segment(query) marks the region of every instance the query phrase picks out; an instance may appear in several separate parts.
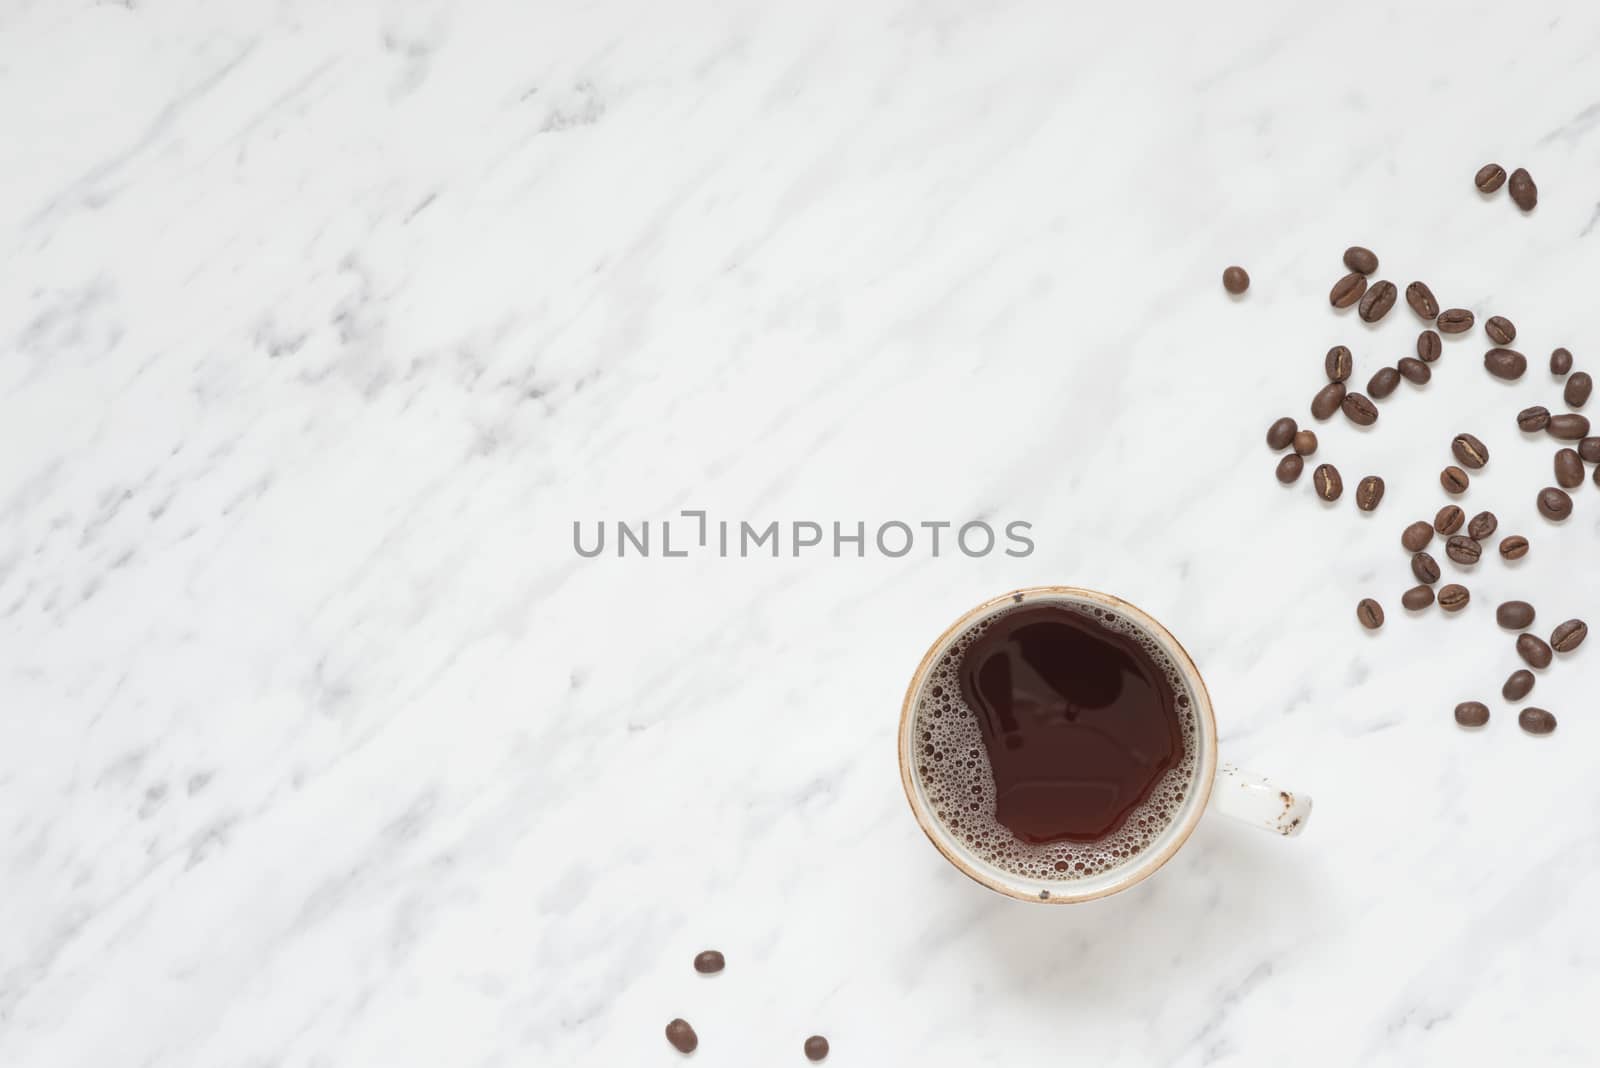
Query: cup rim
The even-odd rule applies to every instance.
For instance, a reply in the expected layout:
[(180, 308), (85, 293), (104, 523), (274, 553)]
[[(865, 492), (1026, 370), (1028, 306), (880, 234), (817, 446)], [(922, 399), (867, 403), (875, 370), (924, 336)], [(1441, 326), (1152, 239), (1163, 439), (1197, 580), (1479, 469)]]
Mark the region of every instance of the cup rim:
[[(982, 886), (1016, 900), (1046, 904), (1069, 904), (1098, 899), (1135, 886), (1164, 866), (1190, 837), (1204, 812), (1214, 784), (1217, 762), (1216, 726), (1208, 688), (1188, 651), (1160, 622), (1134, 604), (1113, 595), (1081, 587), (1052, 585), (1019, 588), (991, 598), (964, 613), (933, 641), (914, 672), (902, 704), (897, 743), (902, 784), (910, 808), (927, 838), (957, 870)], [(1054, 599), (1071, 599), (1101, 604), (1129, 617), (1156, 637), (1176, 660), (1193, 687), (1199, 726), (1200, 749), (1196, 791), (1175, 825), (1176, 831), (1160, 851), (1140, 858), (1128, 867), (1122, 879), (1093, 891), (1072, 892), (1067, 882), (1060, 893), (1052, 889), (1047, 898), (1025, 891), (968, 864), (944, 839), (948, 832), (919, 799), (908, 743), (916, 700), (937, 657), (947, 643), (976, 620), (1011, 603)]]

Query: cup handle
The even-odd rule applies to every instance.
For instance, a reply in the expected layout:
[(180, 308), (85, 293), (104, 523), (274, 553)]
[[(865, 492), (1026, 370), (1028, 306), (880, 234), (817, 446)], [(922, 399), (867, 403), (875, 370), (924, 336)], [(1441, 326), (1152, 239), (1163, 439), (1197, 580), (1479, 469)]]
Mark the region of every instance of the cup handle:
[(1219, 768), (1211, 795), (1212, 804), (1223, 814), (1251, 825), (1288, 837), (1296, 836), (1303, 831), (1311, 813), (1312, 800), (1309, 796), (1285, 790), (1271, 784), (1266, 777), (1225, 763)]

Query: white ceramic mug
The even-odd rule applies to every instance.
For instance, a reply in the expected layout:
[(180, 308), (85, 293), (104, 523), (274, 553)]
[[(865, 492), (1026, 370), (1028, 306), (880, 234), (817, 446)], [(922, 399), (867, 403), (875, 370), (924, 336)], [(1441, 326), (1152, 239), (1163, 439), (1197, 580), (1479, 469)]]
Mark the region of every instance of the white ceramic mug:
[[(1087, 589), (1051, 586), (1022, 589), (993, 599), (969, 611), (944, 631), (924, 656), (911, 681), (902, 709), (899, 732), (899, 761), (905, 793), (920, 826), (946, 859), (975, 881), (1007, 896), (1034, 902), (1063, 903), (1087, 901), (1127, 889), (1161, 868), (1185, 843), (1208, 807), (1248, 824), (1290, 838), (1305, 828), (1312, 806), (1310, 797), (1273, 786), (1265, 777), (1218, 763), (1216, 726), (1208, 691), (1193, 661), (1175, 638), (1156, 620), (1120, 598)], [(999, 867), (974, 851), (936, 815), (918, 767), (915, 731), (916, 710), (937, 664), (964, 634), (988, 617), (1024, 604), (1062, 604), (1087, 612), (1109, 612), (1147, 637), (1177, 670), (1191, 698), (1195, 716), (1193, 768), (1179, 808), (1145, 848), (1110, 868), (1081, 878), (1024, 877)]]

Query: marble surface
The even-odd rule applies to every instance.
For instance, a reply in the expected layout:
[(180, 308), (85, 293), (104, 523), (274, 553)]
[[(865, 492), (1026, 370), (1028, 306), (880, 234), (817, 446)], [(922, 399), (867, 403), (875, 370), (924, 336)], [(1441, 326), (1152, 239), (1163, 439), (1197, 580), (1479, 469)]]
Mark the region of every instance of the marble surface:
[[(1593, 293), (1600, 213), (1600, 11), (1581, 5), (1220, 5), (581, 3), (7, 2), (0, 5), (0, 940), (0, 1065), (374, 1068), (676, 1064), (661, 1028), (680, 1014), (700, 1030), (700, 1065), (798, 1064), (805, 1035), (827, 1033), (836, 1065), (1592, 1064), (1600, 858), (1595, 641), (1541, 675), (1532, 699), (1562, 719), (1552, 738), (1523, 736), (1497, 688), (1517, 662), (1491, 605), (1516, 594), (1538, 604), (1540, 627), (1600, 609), (1600, 491), (1586, 483), (1564, 526), (1534, 514), (1554, 446), (1514, 429), (1517, 409), (1560, 399), (1543, 361), (1556, 344), (1600, 371)], [(1125, 895), (1052, 909), (1000, 899), (963, 879), (922, 838), (900, 794), (894, 736), (902, 690), (925, 646), (962, 610), (1009, 587), (1072, 582), (1120, 593), (1164, 620), (1207, 673), (1228, 758), (1316, 796), (1309, 832), (1288, 843), (1209, 817), (1168, 868)], [(1403, 305), (1375, 328), (1330, 311), (1325, 298), (1349, 242), (1373, 246), (1393, 281), (1427, 280), (1445, 304), (1513, 317), (1535, 369), (1511, 386), (1484, 375), (1482, 330), (1449, 342), (1428, 387), (1401, 386), (1370, 433), (1330, 421), (1316, 458), (1389, 482), (1375, 516), (1275, 484), (1262, 430), (1278, 414), (1304, 415), (1329, 344), (1353, 347), (1359, 381), (1410, 350), (1419, 324)], [(1030, 521), (1031, 555), (579, 557), (572, 522), (667, 520), (685, 509), (748, 522)], [(1401, 527), (1444, 503), (1435, 478), (1457, 430), (1474, 430), (1494, 453), (1465, 499), (1534, 541), (1522, 565), (1480, 564), (1465, 614), (1404, 617)], [(1528, 217), (1470, 185), (1486, 159), (1533, 171), (1543, 199)], [(1458, 731), (1449, 709), (1472, 696), (1494, 709), (1482, 733)], [(1370, 593), (1390, 608), (1381, 634), (1360, 631), (1353, 605)], [(723, 976), (697, 977), (689, 959), (708, 945), (728, 954)], [(1237, 302), (1217, 282), (1231, 261), (1256, 280)]]

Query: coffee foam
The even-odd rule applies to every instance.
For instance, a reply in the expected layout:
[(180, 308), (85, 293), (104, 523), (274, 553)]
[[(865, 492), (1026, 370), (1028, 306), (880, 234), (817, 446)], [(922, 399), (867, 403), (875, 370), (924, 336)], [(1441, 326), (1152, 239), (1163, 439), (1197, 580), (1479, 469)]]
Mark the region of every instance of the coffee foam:
[(1192, 787), (1199, 744), (1195, 700), (1187, 680), (1167, 652), (1138, 625), (1107, 608), (1067, 601), (1047, 602), (1095, 619), (1099, 624), (1138, 643), (1164, 673), (1174, 693), (1184, 745), (1183, 758), (1158, 781), (1148, 798), (1131, 812), (1118, 832), (1094, 842), (1062, 841), (1040, 844), (1021, 841), (996, 819), (994, 778), (975, 713), (962, 696), (958, 669), (966, 649), (1000, 618), (1024, 606), (1015, 604), (987, 616), (964, 631), (941, 656), (925, 680), (913, 717), (916, 770), (930, 807), (941, 824), (973, 854), (1010, 875), (1030, 879), (1064, 881), (1086, 879), (1125, 864), (1149, 847), (1180, 813)]

